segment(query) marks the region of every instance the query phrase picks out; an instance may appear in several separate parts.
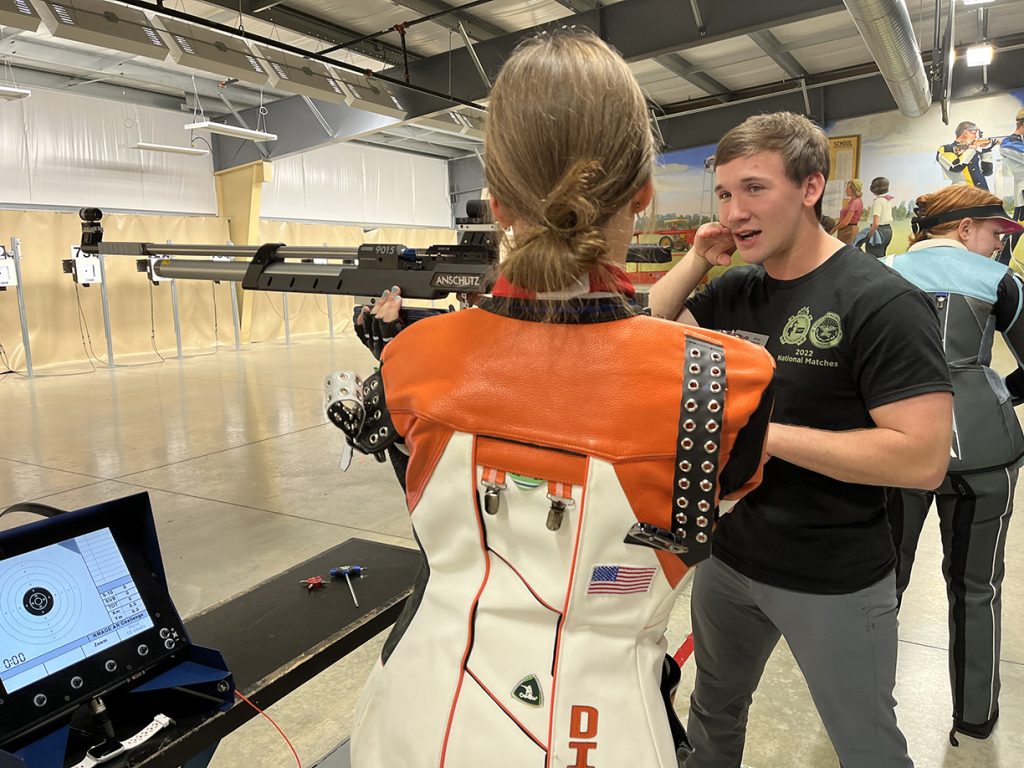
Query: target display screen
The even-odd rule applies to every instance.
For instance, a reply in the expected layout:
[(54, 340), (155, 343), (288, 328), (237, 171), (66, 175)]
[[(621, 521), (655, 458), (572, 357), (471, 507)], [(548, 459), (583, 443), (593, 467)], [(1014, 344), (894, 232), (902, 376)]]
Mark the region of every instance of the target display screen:
[(152, 627), (153, 623), (109, 528), (102, 529), (0, 561), (0, 680), (7, 692), (11, 693), (130, 638)]

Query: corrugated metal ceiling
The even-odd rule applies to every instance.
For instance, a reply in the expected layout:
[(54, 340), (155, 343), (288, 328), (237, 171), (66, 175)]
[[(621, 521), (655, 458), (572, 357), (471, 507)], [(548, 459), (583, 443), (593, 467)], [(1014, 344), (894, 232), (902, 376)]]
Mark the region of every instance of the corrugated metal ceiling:
[(667, 104), (680, 102), (688, 99), (704, 97), (706, 93), (686, 80), (673, 73), (653, 60), (649, 59), (631, 63), (630, 68), (648, 97), (659, 104)]
[[(871, 57), (847, 11), (841, 11), (771, 28), (775, 40), (811, 75), (871, 62)], [(749, 36), (740, 35), (680, 51), (681, 67), (695, 73), (698, 83), (702, 73), (732, 91), (768, 84), (788, 78), (784, 69)], [(348, 29), (356, 35), (369, 35), (422, 17), (424, 8), (436, 7), (439, 0), (360, 0), (346, 3), (335, 0), (285, 0), (286, 6), (308, 17)], [(482, 38), (498, 32), (509, 32), (568, 18), (575, 12), (558, 0), (491, 0), (465, 12), (483, 26)], [(232, 26), (242, 23), (248, 32), (312, 51), (323, 50), (328, 45), (311, 36), (250, 16), (239, 17), (238, 12), (207, 0), (172, 0), (174, 8)], [(710, 94), (651, 58), (630, 65), (649, 98), (662, 105), (704, 98)], [(448, 17), (412, 25), (407, 32), (407, 44), (412, 56), (436, 56), (464, 46), (461, 37), (450, 29), (454, 19)], [(996, 0), (988, 5), (990, 37), (1024, 32), (1024, 3), (1020, 0)], [(908, 0), (908, 7), (924, 49), (930, 48), (935, 0)], [(980, 36), (977, 8), (958, 8), (958, 44), (976, 43)], [(336, 51), (331, 56), (364, 69), (379, 70), (389, 65), (349, 50)], [(171, 63), (149, 62), (158, 72), (161, 67), (176, 74), (210, 75)], [(412, 124), (391, 139), (412, 139), (418, 133), (426, 143), (430, 139), (423, 129)], [(679, 23), (691, 23), (689, 4), (679, 0)], [(398, 48), (402, 42), (394, 31), (381, 35), (380, 40)], [(47, 42), (62, 46), (81, 55), (80, 45), (48, 38)], [(106, 54), (116, 58), (118, 52), (92, 48), (98, 59)], [(167, 91), (167, 87), (154, 77), (153, 89)], [(445, 0), (453, 6), (466, 4), (467, 0)], [(282, 93), (267, 90), (268, 98)], [(60, 67), (59, 55), (51, 67)], [(623, 0), (604, 0), (607, 5)], [(437, 142), (452, 143), (442, 137)]]
[(507, 30), (519, 30), (565, 18), (574, 14), (572, 10), (554, 0), (495, 0), (493, 2), (474, 8), (471, 12), (476, 16)]

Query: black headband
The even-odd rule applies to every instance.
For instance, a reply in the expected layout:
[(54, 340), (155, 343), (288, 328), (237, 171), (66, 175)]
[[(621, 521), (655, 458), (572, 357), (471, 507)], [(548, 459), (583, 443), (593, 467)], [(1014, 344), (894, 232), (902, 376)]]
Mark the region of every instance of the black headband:
[(911, 220), (911, 229), (915, 235), (923, 231), (928, 230), (937, 225), (967, 218), (975, 219), (996, 218), (1009, 219), (1003, 207), (997, 203), (989, 205), (962, 208), (927, 217), (914, 216)]

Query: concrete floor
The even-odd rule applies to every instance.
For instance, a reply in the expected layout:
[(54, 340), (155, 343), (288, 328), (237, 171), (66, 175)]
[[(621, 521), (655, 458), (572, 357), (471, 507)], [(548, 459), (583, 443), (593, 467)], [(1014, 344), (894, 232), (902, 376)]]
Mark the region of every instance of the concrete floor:
[[(336, 467), (343, 438), (322, 413), (321, 379), (334, 368), (369, 369), (370, 358), (354, 339), (306, 338), (287, 345), (272, 343), (139, 367), (125, 367), (77, 376), (0, 379), (4, 436), (0, 444), (0, 507), (33, 499), (69, 510), (143, 490), (151, 492), (172, 592), (180, 612), (186, 617), (244, 591), (268, 577), (353, 536), (413, 547), (404, 503), (390, 468), (363, 457), (344, 475)], [(1018, 524), (1010, 526), (1005, 581), (1001, 721), (987, 742), (962, 737), (958, 750), (949, 746), (950, 709), (946, 655), (948, 640), (938, 532), (933, 514), (925, 531), (902, 614), (898, 688), (899, 716), (917, 765), (929, 768), (1016, 768), (1024, 751), (1024, 561)], [(753, 768), (833, 768), (839, 764), (788, 649), (781, 645), (774, 654), (753, 704), (744, 763)], [(384, 639), (382, 635), (270, 709), (306, 764), (310, 765), (348, 735), (352, 706)], [(216, 768), (294, 764), (285, 744), (267, 722), (257, 718), (226, 740), (211, 763)], [(668, 631), (672, 650), (689, 634), (688, 589), (678, 604)], [(7, 515), (0, 522), (5, 527), (27, 521), (29, 516)], [(692, 685), (693, 662), (684, 667), (683, 693)], [(1000, 350), (996, 367), (1009, 366), (1006, 350)], [(686, 695), (677, 702), (685, 722)]]

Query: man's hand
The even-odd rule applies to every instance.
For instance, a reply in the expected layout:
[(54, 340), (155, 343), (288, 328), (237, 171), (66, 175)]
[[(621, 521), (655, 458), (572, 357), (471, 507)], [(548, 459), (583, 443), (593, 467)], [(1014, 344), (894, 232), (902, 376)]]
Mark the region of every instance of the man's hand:
[(694, 245), (692, 250), (712, 267), (717, 266), (729, 266), (732, 261), (732, 254), (736, 249), (736, 243), (730, 230), (720, 223), (716, 222), (710, 222), (700, 226), (696, 232)]
[(697, 230), (693, 247), (667, 274), (652, 286), (649, 295), (649, 305), (653, 316), (693, 325), (697, 322), (690, 312), (685, 309), (685, 301), (714, 266), (727, 266), (731, 264), (731, 254), (737, 249), (732, 233), (719, 222), (702, 224)]

